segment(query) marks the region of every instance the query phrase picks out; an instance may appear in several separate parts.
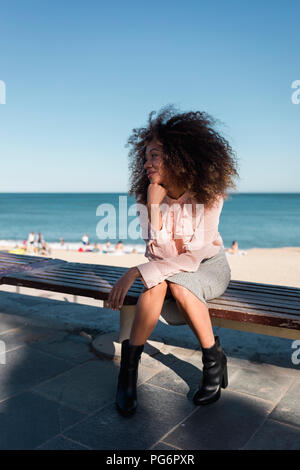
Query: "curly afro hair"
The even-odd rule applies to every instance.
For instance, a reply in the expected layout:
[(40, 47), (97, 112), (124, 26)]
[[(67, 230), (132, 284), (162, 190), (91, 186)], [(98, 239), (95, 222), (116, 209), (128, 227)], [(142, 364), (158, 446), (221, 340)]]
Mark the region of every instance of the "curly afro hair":
[(236, 158), (230, 145), (213, 127), (217, 121), (206, 113), (198, 111), (194, 112), (179, 113), (172, 105), (167, 105), (160, 110), (156, 118), (151, 117), (157, 112), (150, 112), (147, 127), (134, 128), (125, 147), (130, 147), (129, 156), (130, 184), (129, 195), (135, 195), (135, 200), (143, 204), (147, 204), (147, 188), (150, 183), (144, 168), (146, 146), (154, 139), (158, 140), (163, 145), (163, 164), (171, 172), (172, 180), (177, 182), (178, 186), (186, 188), (196, 202), (209, 206), (214, 203), (216, 197), (222, 195), (224, 199), (228, 199), (228, 188), (237, 188), (233, 178), (239, 177)]

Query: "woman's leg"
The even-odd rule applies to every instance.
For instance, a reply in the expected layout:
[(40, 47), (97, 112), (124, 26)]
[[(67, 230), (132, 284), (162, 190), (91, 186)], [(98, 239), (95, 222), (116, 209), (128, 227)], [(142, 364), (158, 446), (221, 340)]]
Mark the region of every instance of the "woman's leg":
[(130, 344), (135, 345), (140, 345), (145, 344), (148, 338), (154, 329), (159, 319), (168, 286), (167, 282), (163, 281), (157, 285), (147, 290), (140, 295), (137, 303), (135, 316), (130, 335)]
[(215, 342), (215, 340), (210, 317), (207, 306), (196, 297), (191, 291), (180, 285), (170, 281), (169, 284), (170, 289), (175, 299), (177, 304), (185, 319), (193, 331), (203, 348), (210, 348)]
[(193, 324), (192, 323), (189, 317), (186, 312), (183, 308), (180, 303), (177, 299), (176, 300), (175, 298), (178, 309), (182, 314), (186, 322), (190, 327), (194, 333), (198, 340), (198, 336)]
[(169, 286), (180, 310), (193, 330), (201, 345), (202, 352), (203, 372), (202, 381), (201, 385), (193, 396), (194, 405), (205, 405), (213, 403), (219, 399), (221, 395), (221, 388), (226, 388), (228, 384), (227, 357), (221, 347), (218, 336), (214, 337), (212, 326), (208, 309), (205, 304), (200, 300), (188, 289), (180, 285), (170, 282)]

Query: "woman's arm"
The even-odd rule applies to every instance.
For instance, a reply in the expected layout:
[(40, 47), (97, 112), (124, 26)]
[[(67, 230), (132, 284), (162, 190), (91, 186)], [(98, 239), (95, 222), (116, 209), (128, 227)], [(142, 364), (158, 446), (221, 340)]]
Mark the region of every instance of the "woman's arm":
[(127, 272), (129, 273), (128, 276), (133, 279), (133, 282), (138, 278), (141, 276), (140, 272), (136, 266), (135, 267), (131, 267)]
[(216, 245), (222, 245), (222, 240), (218, 232), (219, 219), (223, 204), (223, 198), (219, 197), (212, 209), (204, 209), (204, 214), (198, 221), (195, 232), (191, 240), (186, 246), (186, 252), (164, 259), (152, 261), (138, 265), (137, 268), (141, 274), (143, 283), (147, 288), (151, 288), (161, 282), (168, 277), (179, 272), (195, 272), (198, 268), (201, 261), (205, 258), (209, 258), (216, 254)]
[(148, 204), (147, 209), (148, 219), (145, 221), (139, 211), (138, 212), (141, 228), (145, 223), (144, 231), (145, 237), (143, 237), (146, 244), (145, 256), (150, 260), (164, 259), (176, 255), (176, 248), (171, 236), (168, 218), (169, 208), (168, 206), (164, 206), (163, 214), (159, 206), (152, 206), (152, 224), (151, 221), (151, 210)]
[(133, 283), (140, 275), (139, 270), (135, 267), (130, 267), (124, 274), (114, 285), (109, 293), (107, 301), (105, 301), (104, 306), (110, 308), (119, 310), (123, 305), (124, 300), (128, 291)]

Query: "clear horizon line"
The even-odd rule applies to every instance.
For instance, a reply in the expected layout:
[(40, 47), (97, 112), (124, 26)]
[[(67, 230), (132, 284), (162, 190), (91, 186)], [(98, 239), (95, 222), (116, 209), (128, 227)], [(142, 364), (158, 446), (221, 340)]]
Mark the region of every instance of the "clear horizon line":
[[(119, 194), (128, 194), (128, 191), (71, 191), (0, 191), (0, 194)], [(237, 191), (233, 192), (229, 192), (229, 195), (240, 194), (300, 194), (300, 191)]]

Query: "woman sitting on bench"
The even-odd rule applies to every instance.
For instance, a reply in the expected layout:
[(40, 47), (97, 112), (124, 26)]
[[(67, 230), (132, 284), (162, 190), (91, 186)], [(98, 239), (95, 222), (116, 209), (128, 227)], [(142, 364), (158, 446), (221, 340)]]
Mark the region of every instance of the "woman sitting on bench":
[(177, 113), (172, 106), (162, 109), (155, 120), (150, 113), (148, 127), (136, 129), (127, 142), (131, 147), (129, 155), (132, 169), (130, 195), (134, 194), (140, 208), (139, 215), (146, 247), (145, 257), (150, 261), (129, 269), (113, 287), (109, 295), (107, 305), (115, 309), (121, 308), (125, 297), (134, 280), (140, 277), (145, 287), (138, 301), (130, 338), (122, 342), (120, 371), (118, 381), (116, 404), (118, 411), (125, 416), (131, 415), (136, 411), (137, 401), (136, 387), (138, 374), (138, 365), (145, 343), (157, 324), (166, 297), (172, 296), (179, 311), (198, 339), (202, 348), (203, 374), (202, 384), (193, 396), (194, 405), (203, 405), (215, 402), (220, 398), (221, 388), (227, 387), (227, 359), (220, 345), (219, 338), (214, 336), (208, 308), (206, 302), (223, 294), (229, 285), (231, 273), (225, 252), (222, 238), (218, 231), (219, 219), (228, 188), (235, 187), (234, 179), (238, 174), (233, 152), (229, 144), (213, 127), (214, 119), (204, 112)]

